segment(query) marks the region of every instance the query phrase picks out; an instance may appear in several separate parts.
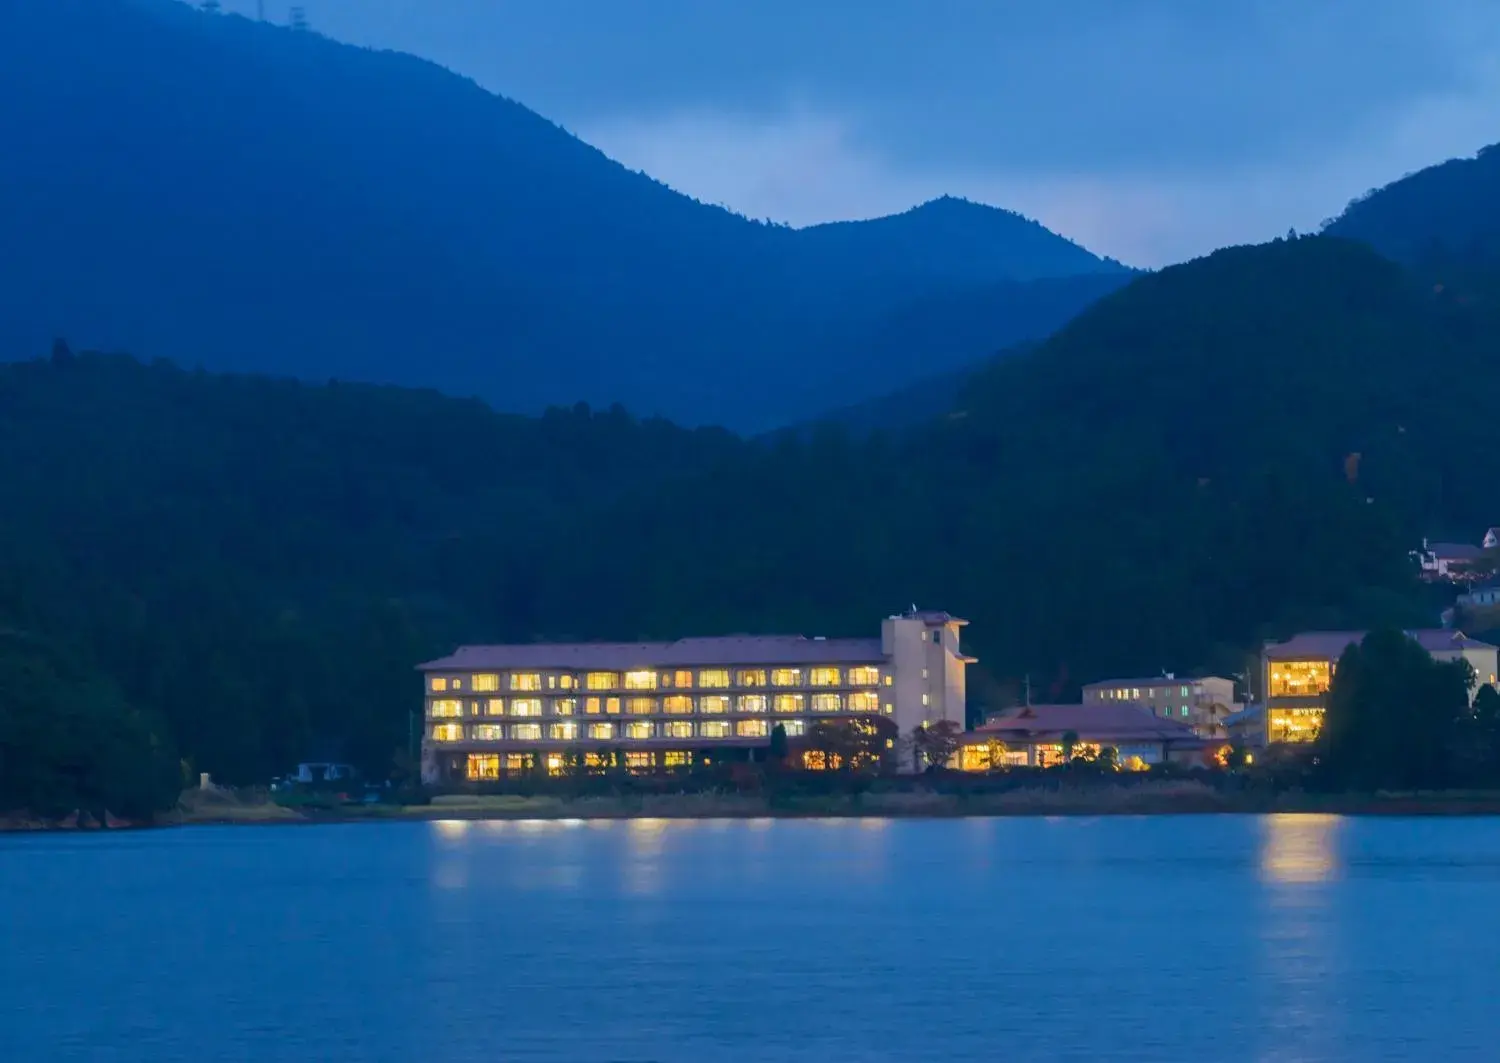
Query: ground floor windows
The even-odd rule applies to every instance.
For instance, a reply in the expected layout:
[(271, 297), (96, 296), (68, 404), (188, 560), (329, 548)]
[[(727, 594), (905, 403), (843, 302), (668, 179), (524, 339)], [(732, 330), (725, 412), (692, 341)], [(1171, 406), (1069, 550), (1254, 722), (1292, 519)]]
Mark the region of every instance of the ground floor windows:
[(1273, 743), (1306, 743), (1314, 741), (1319, 737), (1323, 721), (1324, 709), (1320, 707), (1274, 708), (1268, 710), (1269, 741)]
[(646, 752), (626, 752), (625, 757), (625, 766), (631, 770), (645, 770), (653, 767), (653, 754)]
[(478, 781), (497, 780), (500, 776), (500, 756), (496, 754), (470, 754), (467, 758), (466, 772), (467, 778), (471, 781)]

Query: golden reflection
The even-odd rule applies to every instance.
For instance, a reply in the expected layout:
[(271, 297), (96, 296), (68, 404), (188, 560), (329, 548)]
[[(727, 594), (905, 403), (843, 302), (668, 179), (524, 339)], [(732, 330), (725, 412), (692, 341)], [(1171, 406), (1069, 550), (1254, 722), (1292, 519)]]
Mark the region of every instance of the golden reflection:
[(1337, 837), (1344, 821), (1339, 816), (1322, 814), (1275, 814), (1264, 817), (1260, 867), (1262, 878), (1272, 882), (1286, 884), (1307, 884), (1323, 882), (1333, 878), (1338, 870), (1336, 849)]
[(630, 819), (627, 823), (627, 833), (629, 849), (628, 858), (624, 871), (625, 885), (628, 892), (637, 895), (648, 895), (657, 893), (661, 890), (663, 865), (662, 855), (664, 850), (665, 832), (671, 821), (661, 818)]
[(433, 825), (437, 833), (444, 839), (455, 839), (460, 838), (469, 830), (470, 822), (466, 820), (435, 820)]

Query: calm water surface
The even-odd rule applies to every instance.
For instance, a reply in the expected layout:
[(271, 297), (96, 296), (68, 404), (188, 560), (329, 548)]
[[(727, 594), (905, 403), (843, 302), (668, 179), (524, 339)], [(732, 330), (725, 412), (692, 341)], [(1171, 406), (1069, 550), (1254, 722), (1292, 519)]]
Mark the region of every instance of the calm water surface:
[(1500, 1031), (1500, 820), (1301, 817), (1185, 817), (1058, 820), (436, 823), (249, 829), (211, 828), (104, 836), (0, 837), (0, 1059), (144, 1061), (651, 1061), (1007, 1060), (1272, 1061), (1496, 1061)]

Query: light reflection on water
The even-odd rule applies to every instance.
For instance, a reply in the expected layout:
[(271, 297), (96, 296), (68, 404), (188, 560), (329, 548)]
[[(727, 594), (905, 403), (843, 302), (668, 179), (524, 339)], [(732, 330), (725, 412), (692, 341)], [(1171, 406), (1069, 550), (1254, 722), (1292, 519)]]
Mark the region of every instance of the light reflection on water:
[(330, 1059), (401, 1063), (657, 1061), (661, 1063), (981, 1060), (1152, 1063), (1394, 1063), (1399, 1060), (1493, 1063), (1500, 1027), (1491, 998), (1493, 942), (1500, 939), (1500, 821), (1205, 816), (963, 820), (445, 821), (278, 830), (201, 830), (68, 838), (0, 839), (0, 1021), (6, 1062), (79, 1058), (158, 1063)]

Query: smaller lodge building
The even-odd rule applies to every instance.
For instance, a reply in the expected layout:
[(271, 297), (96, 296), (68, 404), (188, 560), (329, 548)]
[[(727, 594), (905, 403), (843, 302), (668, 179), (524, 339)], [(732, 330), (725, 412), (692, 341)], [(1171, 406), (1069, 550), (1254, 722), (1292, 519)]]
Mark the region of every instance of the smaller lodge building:
[(1107, 701), (1082, 704), (1029, 705), (997, 714), (980, 727), (963, 735), (957, 766), (967, 771), (982, 771), (1001, 766), (1048, 767), (1065, 762), (1068, 756), (1097, 757), (1106, 746), (1116, 749), (1120, 766), (1138, 768), (1167, 762), (1202, 763), (1225, 743), (1200, 737), (1188, 724), (1157, 715), (1149, 708), (1136, 702)]

